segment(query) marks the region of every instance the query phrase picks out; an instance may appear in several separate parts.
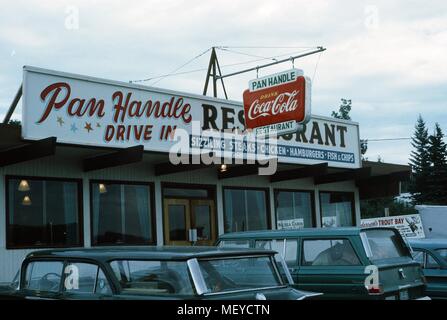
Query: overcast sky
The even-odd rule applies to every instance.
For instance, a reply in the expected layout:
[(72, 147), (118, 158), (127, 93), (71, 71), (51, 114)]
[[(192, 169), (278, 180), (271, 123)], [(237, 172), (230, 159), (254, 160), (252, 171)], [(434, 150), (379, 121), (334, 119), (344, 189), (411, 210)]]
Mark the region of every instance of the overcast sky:
[[(295, 67), (302, 68), (313, 80), (312, 113), (326, 116), (339, 107), (340, 98), (352, 99), (352, 119), (360, 123), (361, 138), (375, 139), (411, 137), (417, 116), (420, 112), (431, 130), (438, 121), (447, 134), (447, 0), (413, 1), (279, 1), (235, 1), (157, 0), (135, 1), (102, 0), (74, 1), (15, 1), (2, 2), (0, 17), (0, 118), (2, 119), (21, 82), (23, 64), (123, 81), (143, 79), (169, 73), (212, 46), (228, 46), (231, 51), (217, 50), (221, 66), (255, 60), (255, 56), (269, 57), (275, 55), (286, 57), (304, 50), (308, 47), (324, 46), (328, 51), (295, 61)], [(162, 79), (155, 86), (201, 94), (205, 76), (209, 56), (208, 52), (178, 71), (200, 70), (200, 71)], [(385, 162), (406, 163), (411, 149), (409, 140), (370, 142), (366, 157), (375, 161), (379, 155)], [(226, 84), (230, 99), (242, 101), (242, 93), (256, 73), (251, 73), (226, 79)], [(224, 73), (268, 62), (269, 60), (222, 68)], [(260, 76), (292, 67), (291, 62), (258, 72)], [(20, 119), (20, 107), (13, 117)], [(153, 85), (155, 80), (142, 83)]]

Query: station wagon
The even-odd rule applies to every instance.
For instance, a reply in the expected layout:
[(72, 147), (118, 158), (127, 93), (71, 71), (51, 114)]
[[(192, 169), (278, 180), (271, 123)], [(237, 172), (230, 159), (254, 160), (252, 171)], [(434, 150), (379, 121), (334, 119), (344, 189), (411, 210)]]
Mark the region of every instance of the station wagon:
[(65, 249), (37, 251), (29, 254), (22, 264), (20, 271), (9, 292), (1, 294), (7, 298), (46, 299), (211, 299), (264, 300), (268, 299), (299, 300), (312, 296), (314, 293), (302, 292), (292, 287), (293, 282), (285, 282), (281, 275), (287, 267), (278, 265), (274, 251), (242, 249), (226, 249), (210, 247), (121, 247), (114, 248)]
[(410, 248), (406, 245), (398, 231), (392, 228), (376, 228), (364, 229), (352, 227), (348, 228), (314, 228), (290, 230), (277, 230), (255, 231), (224, 234), (218, 239), (218, 247), (261, 248), (275, 250), (283, 255), (298, 289), (323, 292), (321, 298), (330, 299), (398, 299), (402, 300), (424, 298), (424, 289), (425, 285), (421, 269), (418, 263), (412, 259)]
[(411, 239), (409, 242), (413, 250), (414, 259), (420, 263), (427, 283), (427, 287), (426, 291), (427, 295), (434, 299), (447, 299), (447, 239)]

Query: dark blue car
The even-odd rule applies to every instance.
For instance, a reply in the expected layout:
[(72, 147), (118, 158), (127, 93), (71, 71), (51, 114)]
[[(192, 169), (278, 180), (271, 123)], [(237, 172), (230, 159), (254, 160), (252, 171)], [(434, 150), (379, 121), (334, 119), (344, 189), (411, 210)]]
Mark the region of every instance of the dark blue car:
[(423, 272), (427, 282), (426, 294), (434, 299), (447, 299), (447, 239), (420, 239), (416, 240), (410, 240), (409, 242), (414, 252), (413, 253), (414, 259), (420, 263), (423, 269)]

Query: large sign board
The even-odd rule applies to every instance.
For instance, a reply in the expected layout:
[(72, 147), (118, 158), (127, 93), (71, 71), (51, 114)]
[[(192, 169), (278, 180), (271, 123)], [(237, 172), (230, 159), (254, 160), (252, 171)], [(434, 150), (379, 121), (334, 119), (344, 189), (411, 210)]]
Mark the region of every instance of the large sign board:
[(425, 235), (421, 218), (420, 214), (415, 214), (411, 215), (403, 215), (399, 216), (383, 217), (367, 219), (361, 219), (361, 227), (365, 228), (376, 227), (393, 227), (399, 230), (402, 236), (409, 238), (425, 238)]
[(249, 89), (244, 92), (243, 97), (245, 116), (246, 128), (254, 130), (256, 135), (262, 135), (267, 136), (273, 134), (281, 134), (295, 132), (299, 129), (299, 125), (306, 123), (310, 119), (311, 103), (311, 82), (309, 78), (304, 76), (301, 70), (293, 69), (279, 73), (249, 81)]
[[(116, 81), (101, 79), (31, 67), (24, 67), (22, 122), (22, 136), (27, 139), (34, 140), (55, 136), (58, 142), (69, 144), (116, 147), (121, 148), (143, 144), (145, 150), (166, 153), (178, 142), (177, 133), (186, 133), (189, 154), (198, 154), (207, 151), (224, 151), (231, 154), (233, 158), (251, 159), (259, 153), (264, 153), (271, 157), (277, 157), (280, 163), (314, 164), (327, 161), (331, 167), (354, 168), (360, 167), (359, 141), (358, 124), (329, 118), (313, 116), (301, 132), (281, 136), (274, 145), (264, 144), (250, 140), (244, 130), (244, 111), (242, 103)], [(210, 136), (205, 134), (207, 129), (220, 133), (230, 130), (231, 134)]]

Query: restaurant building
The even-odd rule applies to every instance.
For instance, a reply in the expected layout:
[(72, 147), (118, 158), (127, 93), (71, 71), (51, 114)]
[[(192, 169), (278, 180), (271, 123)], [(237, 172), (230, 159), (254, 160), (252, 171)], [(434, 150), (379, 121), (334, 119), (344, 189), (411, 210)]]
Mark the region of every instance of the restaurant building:
[[(361, 161), (358, 123), (312, 115), (302, 131), (281, 136), (274, 147), (244, 140), (241, 133), (244, 128), (243, 103), (30, 67), (24, 67), (21, 125), (0, 124), (0, 282), (11, 280), (25, 255), (34, 249), (51, 248), (137, 245), (212, 245), (219, 234), (236, 231), (284, 228), (351, 226), (360, 225), (360, 199), (394, 195), (399, 194), (399, 183), (409, 177), (409, 168), (405, 166)], [(263, 153), (268, 160), (274, 156), (279, 161), (273, 174), (259, 176), (261, 166), (258, 155)], [(183, 132), (188, 142), (186, 162), (176, 163), (173, 155), (184, 154), (184, 144), (176, 145), (179, 140), (175, 134)], [(208, 131), (220, 134), (231, 128), (234, 132), (227, 136), (206, 136)], [(193, 158), (210, 154), (211, 163)]]

